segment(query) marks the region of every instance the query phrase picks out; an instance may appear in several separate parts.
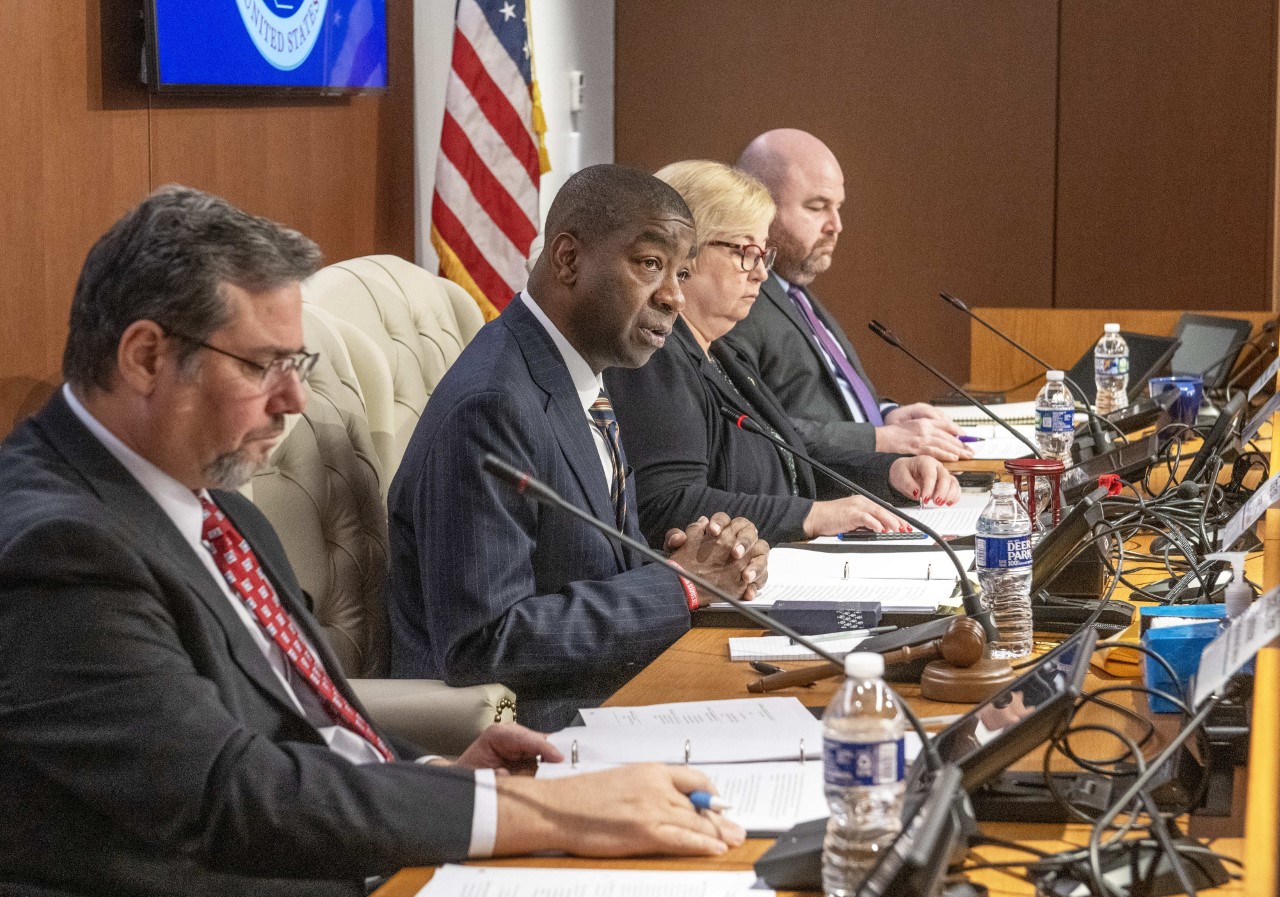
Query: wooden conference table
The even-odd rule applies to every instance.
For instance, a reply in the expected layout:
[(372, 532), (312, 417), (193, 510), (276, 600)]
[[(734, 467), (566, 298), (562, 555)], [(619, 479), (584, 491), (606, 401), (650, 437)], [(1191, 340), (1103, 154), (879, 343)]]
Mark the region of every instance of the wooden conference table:
[[(759, 629), (694, 628), (606, 702), (606, 706), (626, 706), (673, 702), (747, 697), (746, 682), (759, 677), (745, 664), (728, 661), (727, 639), (733, 636), (761, 634)], [(773, 841), (769, 839), (750, 839), (743, 845), (718, 858), (677, 859), (665, 858), (600, 861), (565, 857), (489, 860), (484, 865), (627, 869), (748, 870)], [(1058, 825), (1015, 823), (982, 823), (984, 833), (1051, 854), (1085, 845), (1089, 827), (1080, 824)], [(1230, 818), (1193, 817), (1185, 822), (1193, 836), (1209, 839), (1210, 847), (1236, 859), (1244, 855), (1241, 825), (1245, 776), (1237, 771), (1235, 810)], [(984, 869), (968, 873), (969, 879), (987, 886), (992, 897), (1034, 894), (1034, 887), (1014, 870)], [(429, 879), (433, 871), (427, 867), (403, 870), (376, 892), (376, 897), (411, 897)], [(968, 706), (935, 702), (920, 697), (918, 685), (895, 685), (921, 717), (962, 713)], [(810, 688), (791, 688), (774, 693), (781, 696), (794, 695), (808, 706), (826, 706), (838, 682), (831, 678)], [(1117, 742), (1096, 733), (1085, 733), (1072, 742), (1085, 756), (1106, 756), (1116, 753)], [(1027, 860), (1027, 854), (1007, 848), (981, 847), (973, 852), (987, 862)], [(1086, 690), (1125, 679), (1123, 671), (1118, 675), (1099, 667), (1100, 658), (1087, 677)], [(1142, 715), (1148, 715), (1144, 695), (1121, 692), (1111, 697)], [(1237, 881), (1220, 888), (1200, 892), (1207, 895), (1244, 894), (1243, 888)], [(1171, 715), (1157, 721), (1164, 736), (1176, 731), (1178, 717)], [(1042, 754), (1033, 754), (1014, 768), (1040, 769)], [(1037, 637), (1036, 651), (1052, 647), (1046, 637)], [(1110, 723), (1119, 723), (1115, 714), (1108, 714)]]
[[(760, 634), (760, 629), (694, 628), (605, 703), (611, 707), (683, 701), (749, 697), (745, 683), (759, 676), (745, 664), (728, 662), (727, 639), (732, 636)], [(676, 859), (666, 858), (600, 861), (571, 858), (522, 858), (485, 861), (484, 865), (628, 869), (747, 870), (770, 845), (772, 839), (749, 839), (745, 844), (718, 858)], [(982, 832), (1052, 854), (1084, 845), (1089, 830), (1083, 825), (1042, 825), (1007, 823), (982, 823)], [(1213, 839), (1209, 846), (1235, 858), (1243, 855), (1238, 813), (1229, 819), (1192, 818), (1190, 828), (1193, 835)], [(1034, 887), (1013, 871), (979, 870), (967, 874), (970, 880), (986, 885), (993, 897), (1034, 894)], [(376, 892), (376, 897), (411, 897), (431, 876), (430, 868), (404, 869)], [(920, 697), (918, 685), (894, 686), (922, 717), (963, 712), (967, 706), (933, 702)], [(811, 688), (792, 688), (774, 694), (795, 696), (808, 706), (825, 706), (838, 682), (831, 678)], [(974, 852), (985, 860), (995, 862), (1027, 859), (1026, 854), (1003, 848), (983, 847)], [(1090, 738), (1098, 739), (1098, 754), (1114, 753), (1115, 743), (1104, 743), (1097, 735), (1085, 735), (1073, 744), (1087, 752)], [(1090, 674), (1086, 689), (1119, 679), (1095, 667)], [(1144, 697), (1120, 693), (1114, 697), (1145, 713)], [(1200, 892), (1206, 895), (1242, 894), (1240, 884), (1233, 882), (1221, 888)], [(1038, 768), (1040, 760), (1032, 758), (1019, 764), (1019, 768)], [(1237, 793), (1241, 792), (1243, 776), (1237, 774)], [(1169, 716), (1167, 729), (1176, 726), (1176, 717)]]

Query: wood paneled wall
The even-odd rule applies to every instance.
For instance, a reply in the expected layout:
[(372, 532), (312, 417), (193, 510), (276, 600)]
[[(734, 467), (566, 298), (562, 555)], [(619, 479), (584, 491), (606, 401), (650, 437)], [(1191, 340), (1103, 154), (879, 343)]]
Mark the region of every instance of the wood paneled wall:
[(617, 3), (617, 160), (651, 169), (679, 158), (706, 157), (732, 161), (751, 136), (774, 126), (803, 127), (825, 140), (843, 162), (848, 196), (841, 239), (832, 268), (815, 282), (814, 289), (841, 319), (880, 388), (900, 399), (926, 398), (945, 389), (866, 331), (865, 321), (878, 317), (957, 379), (968, 376), (968, 322), (936, 297), (941, 289), (983, 306), (1269, 310), (1271, 306), (1276, 113), (1276, 0), (1246, 0), (1228, 5), (1139, 0), (1026, 2), (743, 0), (729, 5), (652, 0)]
[(57, 383), (70, 299), (86, 251), (116, 218), (158, 186), (179, 182), (219, 194), (250, 211), (277, 219), (313, 237), (332, 261), (379, 251), (414, 257), (414, 191), (412, 103), (412, 0), (388, 0), (388, 19), (391, 89), (382, 96), (313, 99), (174, 99), (151, 97), (138, 79), (143, 37), (140, 0), (0, 0), (0, 205), (0, 435), (41, 403)]

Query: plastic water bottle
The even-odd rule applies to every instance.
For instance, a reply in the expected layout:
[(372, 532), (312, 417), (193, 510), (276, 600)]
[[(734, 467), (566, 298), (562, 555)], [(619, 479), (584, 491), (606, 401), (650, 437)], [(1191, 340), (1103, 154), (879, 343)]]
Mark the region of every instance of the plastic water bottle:
[(1036, 444), (1044, 457), (1060, 460), (1067, 464), (1071, 463), (1071, 447), (1074, 437), (1074, 398), (1065, 385), (1063, 371), (1051, 370), (1046, 373), (1046, 383), (1035, 399), (1036, 419)]
[(1129, 403), (1128, 394), (1129, 353), (1127, 344), (1119, 332), (1119, 324), (1108, 323), (1104, 325), (1104, 335), (1094, 347), (1096, 396), (1095, 409), (1098, 414), (1105, 414), (1127, 407)]
[(1032, 570), (1031, 539), (1031, 521), (1017, 498), (1014, 485), (1006, 481), (993, 484), (990, 501), (979, 518), (976, 537), (976, 566), (985, 602), (992, 610), (999, 637), (990, 650), (992, 658), (1018, 658), (1030, 654), (1032, 639), (1032, 625), (1030, 601), (1030, 585)]
[(904, 721), (898, 698), (883, 680), (884, 661), (880, 653), (854, 652), (845, 657), (846, 678), (824, 713), (824, 784), (830, 814), (822, 854), (824, 892), (829, 897), (853, 897), (871, 869), (900, 832), (905, 770)]

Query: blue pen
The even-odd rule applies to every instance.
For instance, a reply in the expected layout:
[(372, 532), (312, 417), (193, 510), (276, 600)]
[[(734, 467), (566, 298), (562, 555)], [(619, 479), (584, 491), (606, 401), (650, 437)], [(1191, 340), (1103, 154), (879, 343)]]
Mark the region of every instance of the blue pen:
[(730, 809), (732, 806), (719, 797), (703, 790), (696, 790), (688, 794), (689, 798), (694, 807), (700, 810), (709, 810), (718, 812)]
[(961, 435), (957, 437), (960, 442), (965, 443), (975, 443), (983, 441), (985, 440), (981, 437), (966, 435)]

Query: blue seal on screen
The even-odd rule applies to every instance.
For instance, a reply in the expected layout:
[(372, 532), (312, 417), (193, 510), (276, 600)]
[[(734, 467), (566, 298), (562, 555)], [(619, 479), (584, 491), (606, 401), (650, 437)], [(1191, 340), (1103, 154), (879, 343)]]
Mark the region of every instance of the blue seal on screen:
[(257, 50), (268, 63), (278, 70), (287, 71), (295, 69), (306, 61), (315, 47), (324, 22), (328, 0), (232, 0), (236, 5), (246, 28)]

